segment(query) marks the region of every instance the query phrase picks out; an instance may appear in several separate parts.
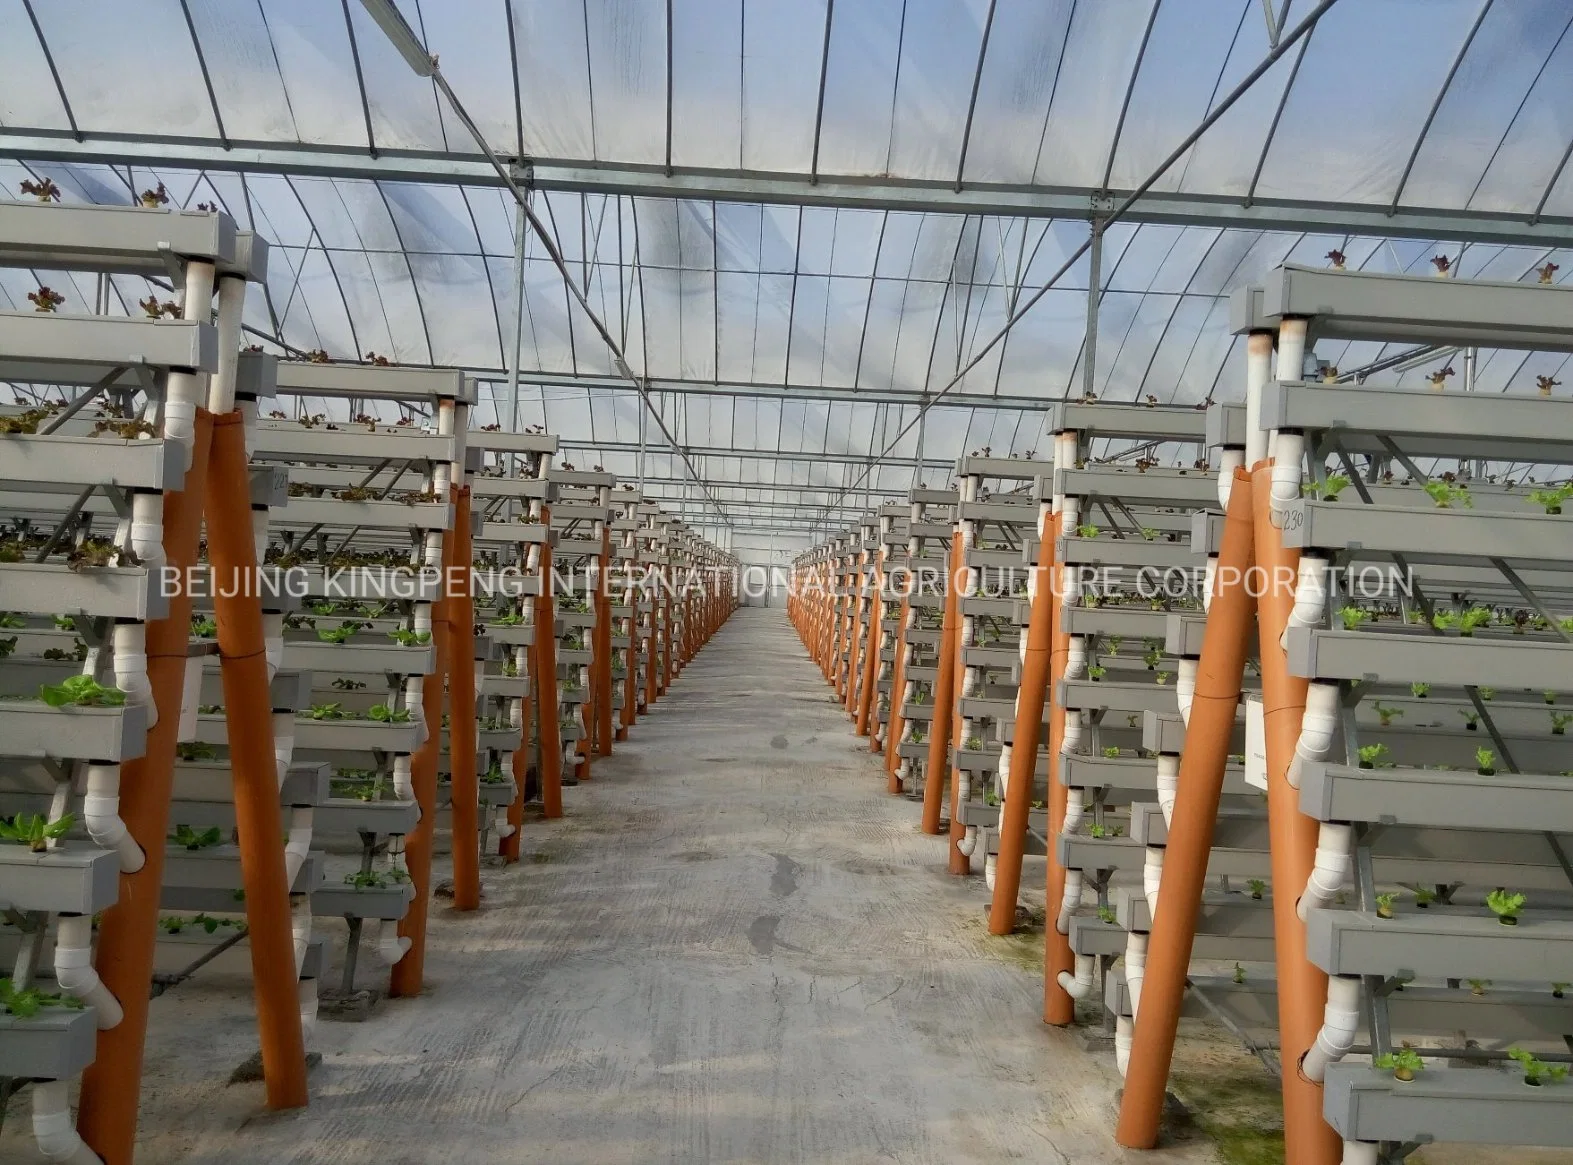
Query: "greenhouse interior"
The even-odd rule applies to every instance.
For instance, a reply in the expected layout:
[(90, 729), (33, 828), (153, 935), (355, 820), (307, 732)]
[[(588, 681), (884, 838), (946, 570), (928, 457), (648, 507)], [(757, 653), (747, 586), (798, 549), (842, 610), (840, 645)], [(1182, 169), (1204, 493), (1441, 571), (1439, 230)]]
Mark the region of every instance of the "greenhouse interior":
[(0, 1161), (8, 1165), (427, 1165), (431, 1162), (1184, 1165), (1573, 1165), (1573, 6), (1562, 0), (0, 0)]

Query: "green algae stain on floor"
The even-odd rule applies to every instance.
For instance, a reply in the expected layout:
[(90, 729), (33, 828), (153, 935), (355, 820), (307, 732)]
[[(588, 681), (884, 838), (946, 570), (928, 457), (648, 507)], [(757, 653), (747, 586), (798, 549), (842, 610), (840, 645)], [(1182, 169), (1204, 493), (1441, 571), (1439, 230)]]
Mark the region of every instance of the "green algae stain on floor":
[(1215, 1144), (1222, 1165), (1283, 1165), (1285, 1159), (1282, 1100), (1278, 1081), (1253, 1062), (1240, 1066), (1196, 1066), (1174, 1073), (1171, 1080), (1173, 1091), (1186, 1106), (1196, 1127)]

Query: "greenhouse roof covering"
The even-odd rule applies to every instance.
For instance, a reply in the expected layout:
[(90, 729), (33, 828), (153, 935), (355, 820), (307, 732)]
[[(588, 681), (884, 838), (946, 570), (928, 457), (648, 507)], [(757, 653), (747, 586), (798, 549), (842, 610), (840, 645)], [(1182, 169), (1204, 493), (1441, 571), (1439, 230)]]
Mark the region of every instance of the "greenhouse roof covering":
[[(1089, 237), (1090, 223), (1142, 182), (1318, 5), (1308, 0), (398, 0), (398, 7), (494, 151), (513, 171), (568, 267), (732, 525), (795, 527), (839, 500), (843, 517), (913, 483), (920, 429), (931, 482), (968, 449), (1044, 450), (1041, 402), (1083, 393), (1090, 266), (1084, 255), (991, 347), (986, 347)], [(161, 182), (177, 205), (216, 204), (273, 244), (268, 286), (247, 307), (254, 339), (273, 349), (464, 367), (497, 384), (480, 421), (513, 423), (501, 384), (513, 358), (515, 199), (431, 80), (414, 72), (360, 0), (0, 0), (0, 179), (13, 197), (21, 179), (49, 175), (71, 200), (122, 204)], [(1462, 276), (1522, 280), (1548, 261), (1573, 274), (1573, 9), (1563, 0), (1337, 0), (1102, 238), (1094, 391), (1105, 399), (1193, 402), (1239, 395), (1244, 359), (1227, 325), (1227, 294), (1286, 260), (1320, 265), (1335, 247), (1358, 269), (1417, 272), (1447, 253)], [(533, 232), (525, 234), (519, 420), (561, 433), (571, 456), (633, 477), (643, 406)], [(1513, 392), (1562, 367), (1550, 356), (1482, 352), (1476, 388)], [(16, 308), (41, 278), (83, 306), (98, 298), (89, 279), (0, 270), (0, 308)], [(684, 467), (650, 425), (650, 492), (681, 496)], [(1320, 347), (1345, 370), (1392, 355), (1374, 344)], [(147, 294), (141, 279), (115, 278), (111, 311)], [(949, 389), (919, 427), (918, 403)], [(1385, 375), (1419, 378), (1424, 363)]]

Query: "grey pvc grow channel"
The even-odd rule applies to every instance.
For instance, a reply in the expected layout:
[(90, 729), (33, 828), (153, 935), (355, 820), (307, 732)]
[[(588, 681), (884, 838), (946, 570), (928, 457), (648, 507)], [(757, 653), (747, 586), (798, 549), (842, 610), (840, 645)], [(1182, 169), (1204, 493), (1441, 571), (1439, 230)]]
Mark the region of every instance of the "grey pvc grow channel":
[(1051, 405), (1046, 424), (1047, 431), (1052, 433), (1075, 432), (1084, 440), (1095, 438), (1125, 438), (1137, 440), (1200, 440), (1205, 434), (1205, 415), (1197, 410), (1107, 402), (1061, 401)]
[(0, 740), (7, 755), (35, 758), (78, 759), (117, 763), (144, 755), (147, 733), (147, 716), (143, 706), (129, 704), (117, 707), (50, 707), (40, 701), (9, 701), (0, 701)]
[(1361, 768), (1306, 760), (1301, 766), (1300, 809), (1319, 821), (1372, 822), (1444, 828), (1573, 833), (1573, 791), (1566, 776), (1502, 773), (1485, 777), (1471, 772), (1400, 768)]
[(1567, 1083), (1528, 1087), (1517, 1068), (1428, 1068), (1412, 1082), (1396, 1082), (1390, 1071), (1378, 1071), (1363, 1063), (1348, 1061), (1330, 1064), (1326, 1069), (1323, 1112), (1328, 1123), (1347, 1141), (1429, 1142), (1552, 1146), (1573, 1146), (1573, 1121), (1568, 1118), (1573, 1096)]
[(1573, 287), (1515, 282), (1449, 279), (1312, 268), (1286, 264), (1270, 272), (1259, 286), (1237, 288), (1230, 297), (1230, 326), (1237, 335), (1252, 330), (1276, 330), (1284, 317), (1303, 317), (1309, 320), (1308, 345), (1318, 338), (1363, 339), (1423, 344), (1442, 343), (1455, 347), (1518, 348), (1572, 352)]
[(313, 891), (311, 895), (311, 907), (313, 915), (391, 920), (398, 920), (404, 917), (415, 894), (414, 887), (408, 883), (394, 886), (353, 888), (347, 885), (327, 887)]
[(1288, 667), (1292, 675), (1322, 680), (1394, 680), (1421, 681), (1441, 686), (1479, 685), (1532, 690), (1562, 690), (1573, 684), (1573, 644), (1501, 639), (1482, 636), (1456, 637), (1416, 633), (1351, 632), (1319, 628), (1289, 627), (1286, 637)]
[(93, 385), (108, 378), (117, 368), (122, 372), (109, 383), (118, 387), (141, 388), (138, 367), (211, 371), (217, 370), (218, 345), (216, 328), (209, 324), (185, 320), (151, 320), (144, 318), (0, 312), (0, 379), (33, 383)]
[(177, 442), (68, 436), (16, 434), (0, 436), (0, 480), (33, 483), (64, 484), (82, 487), (94, 485), (155, 491), (179, 489), (187, 467), (184, 447)]
[(341, 644), (312, 639), (285, 639), (282, 666), (300, 671), (338, 675), (351, 674), (389, 674), (403, 676), (431, 675), (436, 667), (435, 648), (430, 644), (406, 646), (395, 643), (376, 643), (358, 644), (352, 641)]
[(8, 845), (0, 849), (0, 901), (18, 910), (92, 915), (114, 904), (118, 897), (119, 861), (115, 852), (71, 842), (40, 853), (34, 853), (26, 846)]
[(96, 1056), (97, 1016), (93, 1008), (77, 1010), (58, 1007), (45, 1007), (33, 1016), (25, 1018), (6, 1013), (0, 1014), (0, 1076), (46, 1080), (66, 1080), (74, 1078), (90, 1066)]
[(1500, 558), (1519, 568), (1550, 567), (1573, 563), (1573, 521), (1524, 508), (1523, 512), (1481, 513), (1431, 506), (1385, 506), (1299, 500), (1286, 507), (1283, 525), (1285, 546), (1333, 551), (1358, 557), (1387, 559), (1395, 552), (1414, 562), (1476, 564), (1486, 557)]
[(1373, 912), (1323, 908), (1311, 909), (1306, 926), (1307, 958), (1330, 974), (1412, 978), (1419, 974), (1518, 982), (1554, 982), (1573, 965), (1573, 920), (1525, 913), (1516, 926), (1504, 926), (1483, 909), (1469, 913), (1452, 913), (1434, 907), (1424, 912), (1400, 913), (1386, 920)]
[(0, 563), (6, 609), (42, 614), (82, 613), (131, 621), (149, 621), (165, 617), (169, 603), (159, 588), (157, 576), (142, 566), (103, 566), (73, 570), (64, 563)]

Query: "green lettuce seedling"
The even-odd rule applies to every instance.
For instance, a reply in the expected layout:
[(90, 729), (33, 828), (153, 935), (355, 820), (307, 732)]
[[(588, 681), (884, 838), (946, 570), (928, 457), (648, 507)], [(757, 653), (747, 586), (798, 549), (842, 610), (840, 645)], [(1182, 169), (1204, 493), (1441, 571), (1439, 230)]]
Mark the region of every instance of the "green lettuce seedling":
[(39, 689), (40, 700), (51, 707), (78, 706), (120, 706), (126, 703), (126, 693), (117, 688), (101, 685), (89, 675), (71, 676), (58, 685), (41, 685)]
[(1486, 903), (1489, 909), (1498, 916), (1499, 922), (1503, 925), (1517, 925), (1519, 914), (1526, 902), (1526, 895), (1512, 892), (1500, 888), (1491, 891), (1487, 896)]
[(1379, 1069), (1392, 1071), (1395, 1080), (1406, 1082), (1413, 1080), (1416, 1072), (1422, 1071), (1424, 1067), (1422, 1059), (1416, 1051), (1407, 1047), (1378, 1057), (1373, 1060), (1373, 1066)]
[(1547, 1063), (1536, 1058), (1533, 1054), (1522, 1048), (1513, 1047), (1506, 1050), (1507, 1056), (1519, 1064), (1524, 1071), (1524, 1083), (1531, 1086), (1539, 1086), (1547, 1082), (1558, 1082), (1568, 1077), (1568, 1065), (1557, 1063)]
[(0, 839), (27, 845), (32, 852), (41, 853), (47, 850), (49, 840), (56, 840), (66, 835), (74, 823), (74, 815), (66, 814), (53, 822), (43, 815), (27, 815), (19, 814), (10, 820), (0, 818)]

